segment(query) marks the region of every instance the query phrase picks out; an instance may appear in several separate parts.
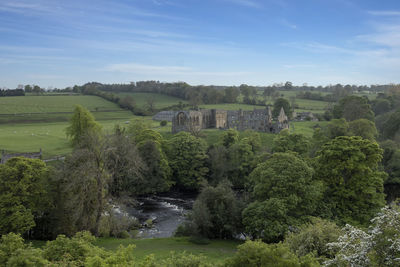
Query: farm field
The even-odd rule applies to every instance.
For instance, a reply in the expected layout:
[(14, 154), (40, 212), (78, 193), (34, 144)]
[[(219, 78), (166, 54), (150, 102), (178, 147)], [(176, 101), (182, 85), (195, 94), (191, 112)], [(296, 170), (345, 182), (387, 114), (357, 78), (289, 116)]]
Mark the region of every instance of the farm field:
[(0, 124), (11, 123), (21, 123), (44, 122), (57, 122), (68, 121), (76, 104), (81, 105), (91, 111), (97, 120), (113, 120), (132, 117), (132, 113), (122, 109), (117, 105), (113, 103), (96, 96), (75, 95), (71, 96), (67, 95), (53, 95), (45, 96), (30, 96), (8, 97), (0, 97)]
[[(41, 147), (42, 149), (44, 159), (66, 154), (72, 151), (71, 149), (65, 133), (65, 129), (68, 125), (68, 122), (55, 122), (51, 123), (34, 123), (4, 124), (0, 126), (0, 150), (6, 150), (9, 152), (37, 152)], [(103, 126), (104, 131), (112, 131), (115, 125), (118, 124), (125, 125), (125, 121), (130, 118), (124, 118), (117, 120), (101, 120), (97, 121)], [(135, 118), (132, 114), (130, 119)]]
[(233, 110), (240, 110), (238, 109), (246, 110), (261, 109), (265, 108), (264, 106), (260, 106), (243, 104), (238, 104), (234, 103), (236, 104), (216, 104), (202, 105), (198, 106), (201, 108), (210, 109), (214, 109)]
[(115, 94), (121, 97), (122, 96), (132, 96), (135, 102), (138, 107), (146, 107), (148, 98), (149, 100), (151, 97), (154, 101), (155, 108), (160, 109), (174, 105), (179, 104), (179, 102), (181, 102), (186, 105), (187, 101), (176, 97), (153, 93), (139, 93), (131, 92), (133, 93), (125, 92), (120, 92)]

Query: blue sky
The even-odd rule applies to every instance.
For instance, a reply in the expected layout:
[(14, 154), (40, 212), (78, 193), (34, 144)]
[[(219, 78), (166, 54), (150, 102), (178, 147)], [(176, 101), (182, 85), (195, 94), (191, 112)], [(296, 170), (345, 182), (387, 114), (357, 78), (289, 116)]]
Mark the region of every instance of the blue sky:
[(19, 84), (38, 84), (44, 87), (63, 87), (94, 81), (105, 83), (126, 83), (140, 80), (185, 81), (191, 84), (239, 85), (243, 83), (254, 85), (267, 85), (289, 81), (299, 85), (305, 83), (312, 85), (343, 84), (371, 84), (400, 83), (400, 0), (191, 0), (4, 0), (0, 0), (0, 87), (14, 88)]

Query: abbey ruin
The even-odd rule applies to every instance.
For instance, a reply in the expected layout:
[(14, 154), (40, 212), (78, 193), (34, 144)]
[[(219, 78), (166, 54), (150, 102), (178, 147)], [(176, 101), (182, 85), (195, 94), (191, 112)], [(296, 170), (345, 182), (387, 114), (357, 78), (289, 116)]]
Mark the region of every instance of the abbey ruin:
[(289, 125), (288, 118), (285, 113), (283, 108), (281, 108), (279, 116), (274, 121), (273, 119), (270, 107), (266, 107), (265, 109), (254, 109), (253, 111), (233, 110), (204, 109), (197, 111), (193, 110), (185, 111), (179, 111), (175, 113), (172, 119), (172, 132), (175, 133), (182, 131), (186, 131), (190, 132), (194, 131), (198, 131), (202, 129), (229, 129), (231, 128), (239, 131), (243, 131), (248, 129), (256, 131), (273, 133), (277, 133), (284, 129), (288, 129)]

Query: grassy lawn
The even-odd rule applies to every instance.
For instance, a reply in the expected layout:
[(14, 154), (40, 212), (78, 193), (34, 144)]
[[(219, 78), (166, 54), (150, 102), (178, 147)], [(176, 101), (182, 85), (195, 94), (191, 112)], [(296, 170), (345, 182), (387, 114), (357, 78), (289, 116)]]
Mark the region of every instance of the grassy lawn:
[(317, 124), (318, 125), (322, 127), (325, 126), (330, 122), (324, 121), (316, 121), (318, 122), (310, 121), (301, 121), (297, 122), (290, 122), (290, 132), (302, 134), (308, 137), (312, 137), (314, 132), (313, 126), (314, 128)]
[(76, 104), (82, 105), (89, 110), (92, 111), (120, 110), (120, 108), (115, 104), (96, 96), (76, 95), (71, 96), (65, 95), (56, 96), (52, 95), (48, 96), (44, 95), (45, 96), (28, 96), (6, 97), (0, 97), (0, 114), (8, 114), (31, 113), (40, 113), (63, 112), (71, 112)]
[(199, 245), (189, 242), (187, 237), (172, 237), (170, 238), (140, 239), (127, 239), (105, 238), (99, 238), (96, 242), (97, 246), (110, 250), (115, 250), (120, 245), (126, 246), (130, 244), (135, 244), (136, 246), (134, 252), (138, 259), (144, 259), (147, 255), (152, 254), (158, 259), (163, 259), (169, 257), (172, 251), (180, 253), (185, 251), (188, 253), (207, 256), (211, 262), (220, 262), (234, 254), (237, 246), (243, 243), (239, 241), (223, 240), (212, 240), (208, 245)]
[(211, 104), (209, 105), (200, 105), (200, 108), (210, 109), (214, 109), (233, 110), (238, 110), (240, 109), (245, 110), (262, 109), (266, 107), (260, 106), (251, 105), (243, 104)]
[[(35, 152), (42, 148), (44, 158), (50, 158), (55, 156), (68, 154), (71, 150), (65, 132), (65, 128), (69, 125), (68, 122), (56, 122), (52, 123), (30, 123), (6, 124), (0, 126), (0, 150), (6, 150), (12, 152)], [(117, 124), (125, 125), (125, 121), (135, 118), (132, 114), (130, 117), (123, 118), (112, 120), (102, 120), (98, 121), (103, 127), (104, 131), (112, 131), (116, 123)]]
[(114, 103), (105, 100), (97, 96), (75, 95), (63, 95), (58, 95), (25, 96), (15, 97), (0, 97), (0, 124), (13, 123), (51, 122), (59, 122), (68, 121), (73, 111), (75, 105), (78, 104), (83, 106), (92, 112), (97, 120), (115, 120), (123, 118), (128, 118), (133, 114), (130, 112), (122, 109)]
[[(238, 245), (242, 244), (242, 241), (226, 240), (211, 240), (209, 244), (204, 245), (200, 245), (189, 242), (187, 237), (172, 237), (168, 238), (138, 239), (98, 238), (94, 244), (107, 250), (116, 250), (121, 245), (127, 246), (133, 243), (136, 247), (134, 251), (135, 256), (140, 260), (144, 259), (147, 255), (153, 254), (156, 259), (164, 259), (169, 257), (172, 251), (178, 253), (182, 253), (184, 252), (196, 255), (202, 255), (207, 257), (209, 262), (221, 262), (230, 257), (235, 253)], [(30, 240), (33, 247), (40, 248), (45, 245), (46, 241), (34, 240)]]
[(125, 96), (132, 96), (135, 101), (136, 105), (140, 107), (145, 107), (147, 104), (147, 100), (152, 98), (154, 100), (154, 104), (156, 108), (164, 108), (170, 106), (175, 105), (181, 102), (186, 105), (187, 101), (176, 97), (153, 93), (134, 93), (124, 92), (114, 93), (120, 97)]

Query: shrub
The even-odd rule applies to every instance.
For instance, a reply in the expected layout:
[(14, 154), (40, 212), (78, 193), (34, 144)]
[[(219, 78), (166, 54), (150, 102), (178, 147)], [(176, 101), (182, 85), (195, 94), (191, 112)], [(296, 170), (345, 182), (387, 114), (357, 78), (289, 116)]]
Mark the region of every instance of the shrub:
[(260, 241), (245, 241), (247, 242), (239, 246), (237, 251), (233, 257), (226, 260), (225, 265), (227, 267), (240, 267), (247, 266), (245, 267), (272, 266), (276, 267), (305, 266), (320, 266), (316, 259), (309, 255), (304, 257), (297, 257), (286, 245), (281, 243), (277, 244), (267, 244)]
[(168, 122), (165, 120), (164, 120), (160, 122), (160, 126), (166, 126)]
[(331, 258), (335, 256), (336, 251), (329, 250), (327, 246), (328, 243), (335, 242), (342, 233), (340, 229), (335, 223), (319, 218), (313, 218), (310, 223), (305, 224), (299, 227), (298, 231), (289, 233), (285, 240), (285, 242), (293, 252), (300, 256), (304, 256), (311, 253), (317, 257), (327, 258)]

